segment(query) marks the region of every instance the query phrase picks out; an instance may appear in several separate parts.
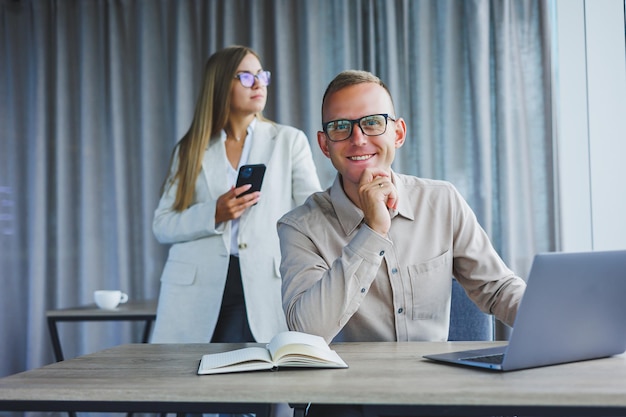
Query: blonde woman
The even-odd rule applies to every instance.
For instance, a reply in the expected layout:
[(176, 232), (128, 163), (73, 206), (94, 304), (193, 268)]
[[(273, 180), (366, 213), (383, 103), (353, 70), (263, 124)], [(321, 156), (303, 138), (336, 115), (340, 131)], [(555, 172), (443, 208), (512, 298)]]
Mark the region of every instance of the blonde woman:
[[(266, 342), (277, 333), (287, 329), (281, 301), (280, 252), (276, 226), (278, 218), (321, 188), (314, 164), (308, 140), (301, 130), (267, 121), (261, 115), (266, 103), (271, 74), (262, 67), (259, 56), (248, 47), (234, 46), (216, 52), (207, 60), (202, 87), (190, 128), (174, 149), (169, 172), (153, 221), (153, 232), (160, 243), (172, 245), (162, 275), (156, 322), (152, 338), (153, 343), (250, 342)], [(267, 167), (261, 191), (240, 196), (249, 186), (234, 187), (239, 167), (247, 164), (263, 164)]]

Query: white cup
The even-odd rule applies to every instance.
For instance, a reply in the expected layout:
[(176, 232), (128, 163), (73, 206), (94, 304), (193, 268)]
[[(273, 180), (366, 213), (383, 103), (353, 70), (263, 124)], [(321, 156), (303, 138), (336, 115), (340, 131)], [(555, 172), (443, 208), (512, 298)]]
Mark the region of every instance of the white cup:
[(115, 309), (120, 303), (126, 303), (128, 300), (128, 295), (122, 291), (116, 290), (96, 290), (94, 293), (94, 299), (97, 306), (102, 309), (111, 310)]

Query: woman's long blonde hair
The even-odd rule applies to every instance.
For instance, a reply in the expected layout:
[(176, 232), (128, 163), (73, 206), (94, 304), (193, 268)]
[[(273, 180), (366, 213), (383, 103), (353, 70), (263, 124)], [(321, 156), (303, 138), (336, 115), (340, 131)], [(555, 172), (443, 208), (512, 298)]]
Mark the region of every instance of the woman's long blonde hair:
[(193, 120), (188, 131), (179, 142), (172, 153), (169, 172), (174, 161), (174, 156), (178, 149), (178, 164), (176, 172), (171, 178), (164, 183), (164, 189), (177, 181), (178, 187), (173, 207), (174, 211), (183, 211), (191, 205), (195, 187), (196, 180), (201, 170), (204, 153), (210, 141), (219, 138), (220, 131), (223, 130), (229, 118), (230, 110), (232, 81), (236, 74), (237, 68), (246, 55), (252, 54), (260, 60), (258, 54), (248, 47), (238, 45), (225, 48), (211, 55), (205, 66), (202, 88), (196, 104)]

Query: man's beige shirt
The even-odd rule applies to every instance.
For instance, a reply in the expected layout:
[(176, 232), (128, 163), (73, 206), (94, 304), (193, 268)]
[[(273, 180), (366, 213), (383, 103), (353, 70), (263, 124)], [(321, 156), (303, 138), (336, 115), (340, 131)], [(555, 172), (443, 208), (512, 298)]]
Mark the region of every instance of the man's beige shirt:
[(455, 277), (480, 309), (512, 326), (526, 284), (508, 268), (496, 252), (470, 207), (454, 187), (448, 182), (424, 179), (393, 173), (393, 179), (399, 198), (398, 210), (391, 212), (392, 220), (387, 239), (363, 224), (363, 212), (352, 203), (343, 191), (339, 176), (328, 190), (313, 194), (304, 204), (285, 215), (278, 222), (282, 259), (281, 265), (283, 306), (290, 329), (319, 335), (329, 341), (443, 341), (447, 339), (450, 316), (451, 278)]

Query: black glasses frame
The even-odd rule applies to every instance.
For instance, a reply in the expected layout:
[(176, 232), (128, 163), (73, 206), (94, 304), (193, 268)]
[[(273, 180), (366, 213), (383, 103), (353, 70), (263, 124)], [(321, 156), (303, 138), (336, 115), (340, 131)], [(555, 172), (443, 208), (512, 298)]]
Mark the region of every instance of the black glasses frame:
[(266, 70), (262, 70), (264, 71), (260, 71), (256, 74), (247, 71), (243, 71), (235, 75), (234, 78), (239, 80), (242, 85), (247, 88), (251, 88), (257, 79), (262, 86), (269, 86), (271, 79), (271, 72)]
[[(386, 131), (389, 120), (396, 122), (396, 119), (388, 114), (373, 114), (371, 115), (367, 115), (357, 119), (340, 119), (334, 120), (327, 122), (322, 125), (324, 132), (329, 140), (333, 142), (340, 142), (346, 140), (350, 138), (353, 132), (353, 128), (354, 124), (358, 124), (361, 131), (365, 136), (378, 136), (383, 135)], [(382, 132), (377, 134), (367, 134), (361, 125), (361, 121), (372, 116), (383, 116), (385, 120), (385, 126)], [(328, 133), (328, 125), (339, 121), (345, 122), (349, 122), (350, 129), (345, 138), (341, 139), (332, 139)]]

